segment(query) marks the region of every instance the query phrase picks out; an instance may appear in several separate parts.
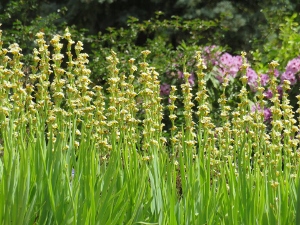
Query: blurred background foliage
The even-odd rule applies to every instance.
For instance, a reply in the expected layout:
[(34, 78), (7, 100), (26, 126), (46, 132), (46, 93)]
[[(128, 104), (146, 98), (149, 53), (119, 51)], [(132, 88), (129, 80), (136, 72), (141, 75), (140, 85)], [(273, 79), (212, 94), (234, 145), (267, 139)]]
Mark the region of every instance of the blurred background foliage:
[[(64, 26), (75, 26), (78, 31), (82, 29), (89, 34), (95, 35), (100, 31), (106, 31), (108, 27), (113, 27), (118, 28), (122, 27), (127, 28), (128, 17), (134, 17), (142, 21), (148, 20), (154, 17), (156, 11), (160, 11), (164, 13), (163, 19), (171, 19), (172, 16), (177, 16), (184, 20), (191, 20), (195, 19), (206, 20), (211, 20), (219, 24), (214, 30), (218, 38), (223, 37), (220, 41), (222, 46), (228, 45), (232, 51), (248, 50), (261, 47), (267, 41), (271, 41), (278, 38), (280, 28), (279, 24), (284, 23), (286, 16), (290, 16), (295, 12), (299, 11), (300, 7), (298, 1), (282, 0), (268, 0), (264, 1), (252, 0), (243, 0), (227, 1), (213, 0), (209, 1), (201, 0), (150, 0), (146, 1), (128, 0), (29, 0), (2, 0), (0, 4), (0, 19), (3, 29), (14, 34), (11, 38), (25, 40), (29, 38), (38, 30), (45, 29), (49, 31), (56, 32)], [(145, 37), (137, 37), (141, 39), (151, 36), (151, 30), (145, 30)], [(13, 27), (23, 32), (18, 35)], [(173, 37), (175, 41), (179, 42), (181, 37)], [(205, 38), (212, 39), (208, 34)]]

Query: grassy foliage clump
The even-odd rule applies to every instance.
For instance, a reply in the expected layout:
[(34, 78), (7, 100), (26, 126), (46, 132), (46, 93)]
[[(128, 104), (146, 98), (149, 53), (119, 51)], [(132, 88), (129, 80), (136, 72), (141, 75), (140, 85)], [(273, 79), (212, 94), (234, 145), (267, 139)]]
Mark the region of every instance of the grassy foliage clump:
[[(170, 224), (294, 224), (296, 217), (299, 156), (299, 145), (298, 127), (287, 96), (290, 82), (284, 80), (282, 99), (278, 93), (275, 72), (277, 62), (271, 61), (269, 74), (270, 80), (272, 121), (269, 130), (264, 123), (264, 87), (257, 81), (257, 95), (254, 99), (256, 109), (251, 111), (246, 87), (248, 80), (246, 74), (249, 66), (243, 53), (241, 85), (237, 107), (233, 108), (228, 105), (226, 93), (229, 80), (225, 75), (221, 86), (219, 122), (215, 123), (211, 116), (211, 110), (208, 103), (209, 96), (206, 88), (205, 65), (200, 52), (196, 52), (195, 63), (197, 90), (193, 91), (189, 79), (191, 75), (185, 68), (183, 72), (182, 97), (178, 98), (175, 85), (171, 87), (167, 109), (161, 103), (159, 73), (146, 61), (150, 51), (141, 51), (142, 59), (138, 62), (132, 58), (128, 61), (127, 70), (121, 71), (117, 54), (113, 50), (107, 58), (108, 72), (108, 88), (104, 91), (102, 87), (91, 83), (89, 76), (91, 72), (87, 67), (89, 55), (82, 53), (83, 43), (73, 41), (67, 29), (63, 37), (57, 35), (47, 44), (42, 32), (38, 33), (36, 42), (38, 46), (34, 51), (30, 71), (24, 74), (21, 50), (17, 44), (12, 44), (6, 49), (0, 41), (0, 146), (2, 153), (0, 161), (0, 220), (2, 224)], [(162, 119), (164, 110), (168, 110), (171, 126), (169, 136), (164, 135)], [(183, 121), (177, 122), (177, 104), (183, 104)]]

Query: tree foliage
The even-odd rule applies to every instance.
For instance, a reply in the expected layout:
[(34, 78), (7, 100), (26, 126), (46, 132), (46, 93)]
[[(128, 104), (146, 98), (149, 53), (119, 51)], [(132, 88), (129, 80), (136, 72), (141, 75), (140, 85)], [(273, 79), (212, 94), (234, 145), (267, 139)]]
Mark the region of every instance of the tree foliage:
[(20, 21), (22, 25), (27, 26), (33, 25), (38, 28), (40, 27), (35, 21), (39, 22), (44, 21), (43, 27), (55, 26), (59, 27), (63, 24), (74, 25), (79, 29), (86, 29), (91, 34), (95, 34), (100, 31), (104, 31), (108, 27), (126, 27), (129, 16), (138, 18), (142, 21), (147, 20), (154, 16), (154, 12), (159, 11), (164, 12), (166, 19), (170, 19), (172, 15), (180, 16), (185, 19), (199, 19), (219, 21), (220, 26), (219, 30), (224, 36), (224, 45), (229, 45), (233, 51), (248, 50), (252, 48), (261, 46), (263, 41), (278, 38), (279, 24), (284, 22), (284, 17), (292, 15), (299, 7), (294, 1), (287, 0), (273, 1), (275, 0), (259, 1), (226, 1), (214, 0), (210, 1), (198, 0), (152, 0), (146, 1), (124, 0), (56, 0), (52, 1), (36, 0), (4, 0), (0, 5), (0, 20), (3, 22), (3, 29), (12, 28), (16, 21)]

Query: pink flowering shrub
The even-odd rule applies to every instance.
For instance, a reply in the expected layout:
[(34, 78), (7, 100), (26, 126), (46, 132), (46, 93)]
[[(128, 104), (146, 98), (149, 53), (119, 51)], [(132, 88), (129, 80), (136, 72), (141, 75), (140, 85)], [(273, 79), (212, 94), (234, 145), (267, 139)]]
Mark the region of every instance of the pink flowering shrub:
[(295, 58), (291, 60), (290, 60), (287, 65), (285, 69), (285, 70), (281, 76), (281, 81), (288, 80), (291, 82), (291, 85), (295, 85), (296, 84), (298, 80), (296, 75), (300, 70), (300, 60), (299, 58)]
[[(250, 101), (252, 101), (256, 94), (258, 85), (258, 77), (260, 77), (260, 85), (265, 88), (264, 95), (267, 101), (264, 109), (252, 108), (252, 110), (259, 110), (264, 112), (265, 122), (268, 123), (272, 120), (271, 110), (267, 107), (271, 105), (270, 99), (274, 96), (269, 86), (270, 84), (270, 70), (263, 71), (263, 68), (257, 69), (254, 64), (252, 68), (251, 61), (247, 62), (250, 66), (244, 71), (242, 71), (243, 60), (241, 56), (237, 55), (233, 55), (225, 51), (220, 47), (215, 45), (200, 47), (202, 53), (203, 61), (206, 67), (205, 72), (205, 79), (208, 93), (210, 97), (207, 100), (211, 106), (212, 113), (214, 111), (217, 119), (219, 105), (218, 100), (222, 92), (222, 84), (224, 81), (224, 77), (229, 78), (229, 84), (226, 88), (226, 95), (228, 99), (228, 103), (232, 108), (236, 107), (239, 102), (238, 93), (242, 85), (242, 84), (240, 79), (244, 72), (248, 79), (249, 97)], [(166, 100), (166, 104), (170, 93), (171, 85), (176, 85), (180, 95), (181, 90), (180, 85), (185, 82), (183, 73), (184, 69), (190, 74), (188, 81), (195, 97), (197, 89), (197, 79), (195, 71), (196, 70), (195, 65), (196, 63), (191, 53), (198, 49), (194, 49), (189, 52), (185, 52), (179, 53), (177, 57), (174, 58), (171, 65), (166, 73), (166, 79), (162, 81), (160, 93)], [(291, 92), (300, 87), (299, 79), (300, 65), (300, 57), (289, 60), (283, 71), (280, 71), (280, 66), (272, 72), (277, 80), (277, 92), (281, 99), (282, 93), (282, 87), (284, 80), (289, 80), (291, 85)]]
[(221, 50), (220, 52), (220, 47), (216, 46), (217, 45), (213, 45), (211, 46), (206, 46), (202, 49), (202, 53), (204, 58), (203, 57), (204, 63), (205, 65), (210, 68), (218, 64), (218, 60), (222, 54)]
[(239, 72), (240, 68), (242, 65), (242, 57), (240, 56), (233, 56), (228, 53), (224, 53), (219, 59), (217, 64), (218, 68), (219, 75), (216, 76), (217, 79), (222, 83), (225, 76), (230, 76), (228, 77), (234, 78), (236, 77), (238, 72)]

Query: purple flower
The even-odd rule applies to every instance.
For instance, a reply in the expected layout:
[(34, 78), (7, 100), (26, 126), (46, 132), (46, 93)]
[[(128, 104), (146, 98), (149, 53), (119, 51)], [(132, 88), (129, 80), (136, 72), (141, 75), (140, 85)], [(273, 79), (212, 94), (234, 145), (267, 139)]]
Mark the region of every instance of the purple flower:
[(219, 67), (219, 74), (217, 77), (217, 78), (222, 84), (224, 76), (229, 76), (233, 78), (235, 78), (242, 64), (242, 57), (240, 56), (233, 56), (228, 53), (225, 53), (220, 57), (218, 65)]
[(289, 80), (291, 84), (291, 85), (295, 85), (297, 82), (296, 74), (300, 71), (300, 60), (299, 58), (295, 58), (291, 60), (290, 60), (287, 65), (285, 69), (285, 71), (281, 76), (281, 82), (283, 82), (285, 80)]
[(251, 68), (247, 68), (246, 73), (247, 78), (248, 76), (248, 83), (250, 87), (253, 91), (255, 91), (257, 86), (257, 82), (258, 76), (255, 71)]
[(292, 70), (286, 70), (281, 76), (281, 81), (282, 83), (285, 79), (286, 80), (290, 81), (291, 85), (295, 85), (297, 82), (297, 80), (295, 74)]
[(212, 46), (205, 46), (203, 49), (203, 55), (202, 55), (204, 63), (207, 66), (214, 66), (218, 64), (218, 60), (222, 52), (218, 51), (218, 46), (214, 45), (210, 45)]
[(274, 72), (275, 77), (279, 77), (280, 73), (279, 70), (275, 69)]
[(270, 109), (269, 108), (265, 108), (264, 111), (264, 121), (270, 121), (272, 116), (272, 113)]
[[(265, 107), (263, 111), (264, 115), (264, 122), (266, 122), (270, 121), (270, 120), (272, 116), (271, 110), (270, 109)], [(261, 107), (258, 105), (256, 104), (252, 106), (251, 109), (252, 112), (258, 111), (262, 111)]]
[(264, 92), (264, 96), (268, 99), (271, 99), (273, 96), (273, 94), (271, 90), (269, 88), (268, 90)]
[(298, 58), (293, 58), (295, 59), (290, 60), (287, 65), (286, 70), (290, 71), (294, 74), (298, 73), (300, 70), (300, 59)]
[(261, 84), (262, 86), (266, 86), (269, 81), (269, 76), (266, 74), (261, 74)]
[[(271, 90), (269, 88), (268, 90), (264, 92), (264, 96), (268, 99), (271, 99), (273, 96), (273, 94)], [(279, 98), (281, 98), (283, 93), (282, 85), (278, 85), (277, 88), (277, 93), (279, 94)]]
[(282, 85), (278, 85), (277, 87), (277, 91), (280, 96), (278, 97), (281, 98), (282, 98), (283, 92), (283, 90)]
[(167, 84), (168, 83), (163, 83), (160, 87), (160, 94), (163, 95), (169, 95), (171, 90), (171, 85)]

